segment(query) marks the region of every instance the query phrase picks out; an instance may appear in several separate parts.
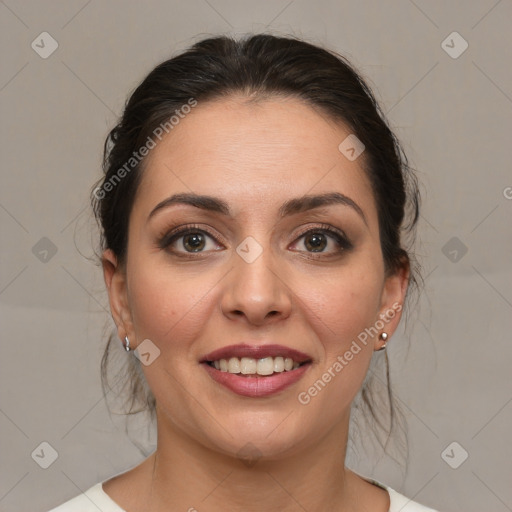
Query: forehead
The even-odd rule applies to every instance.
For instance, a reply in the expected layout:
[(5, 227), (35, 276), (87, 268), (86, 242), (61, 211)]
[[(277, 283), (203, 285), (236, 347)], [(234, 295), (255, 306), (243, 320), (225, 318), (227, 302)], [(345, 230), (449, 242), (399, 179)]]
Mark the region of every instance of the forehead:
[(357, 160), (350, 161), (337, 148), (352, 132), (342, 123), (334, 121), (322, 112), (295, 98), (272, 98), (253, 102), (244, 97), (236, 97), (206, 102), (198, 105), (176, 125), (147, 156), (136, 200), (137, 207), (147, 210), (171, 194), (182, 192), (216, 195), (233, 204), (234, 211), (246, 205), (265, 204), (278, 208), (285, 199), (304, 195), (338, 191), (351, 197), (367, 210), (375, 210), (370, 184), (362, 165), (364, 152)]

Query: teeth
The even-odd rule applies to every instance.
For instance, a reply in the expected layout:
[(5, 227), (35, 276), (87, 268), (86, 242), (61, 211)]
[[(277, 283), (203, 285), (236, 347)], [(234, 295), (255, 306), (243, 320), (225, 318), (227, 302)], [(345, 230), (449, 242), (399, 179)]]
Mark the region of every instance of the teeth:
[(284, 362), (284, 358), (280, 356), (273, 358), (274, 364), (274, 372), (283, 372), (285, 368)]
[(271, 357), (266, 357), (268, 358), (259, 359), (257, 363), (257, 367), (256, 370), (257, 374), (262, 375), (269, 375), (273, 374), (274, 370), (274, 365), (273, 358)]
[[(230, 358), (226, 365), (225, 366), (225, 370), (222, 370), (232, 373), (240, 373), (240, 360), (237, 358)], [(227, 360), (221, 360), (221, 364), (222, 362)]]
[(240, 372), (243, 374), (253, 374), (257, 373), (257, 362), (255, 359), (251, 358), (243, 357), (240, 361)]
[(232, 357), (228, 360), (224, 359), (217, 360), (213, 362), (213, 366), (218, 370), (235, 374), (251, 375), (256, 374), (264, 376), (272, 375), (274, 373), (280, 373), (284, 371), (290, 371), (297, 368), (301, 365), (291, 358), (285, 358), (278, 356), (276, 357), (267, 357), (260, 359), (245, 357), (240, 358)]

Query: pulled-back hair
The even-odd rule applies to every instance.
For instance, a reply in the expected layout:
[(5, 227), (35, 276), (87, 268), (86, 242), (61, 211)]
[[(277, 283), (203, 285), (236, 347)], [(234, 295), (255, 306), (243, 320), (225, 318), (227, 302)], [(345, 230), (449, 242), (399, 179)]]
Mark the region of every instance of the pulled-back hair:
[[(259, 34), (237, 40), (226, 36), (208, 38), (196, 43), (188, 50), (160, 64), (151, 71), (129, 98), (119, 122), (110, 132), (105, 142), (104, 152), (103, 177), (96, 185), (91, 196), (93, 209), (101, 230), (101, 250), (112, 249), (121, 265), (126, 259), (129, 217), (143, 170), (144, 159), (135, 159), (134, 154), (158, 133), (159, 126), (169, 126), (170, 118), (180, 113), (185, 106), (240, 94), (259, 99), (270, 97), (295, 97), (320, 110), (333, 120), (343, 123), (366, 146), (361, 162), (371, 184), (378, 213), (380, 240), (386, 272), (391, 274), (404, 267), (410, 268), (410, 284), (416, 284), (418, 275), (416, 263), (410, 251), (419, 209), (419, 195), (416, 180), (398, 140), (390, 129), (383, 113), (368, 85), (343, 56), (303, 41), (288, 37)], [(385, 361), (384, 378), (376, 377), (372, 366), (354, 405), (371, 423), (379, 442), (385, 447), (396, 424), (396, 411), (389, 381), (389, 361), (386, 352), (373, 358)], [(127, 379), (122, 389), (129, 390), (127, 414), (148, 410), (154, 418), (155, 400), (146, 383), (137, 358), (119, 356), (127, 367), (116, 374)], [(109, 388), (108, 368), (117, 336), (112, 335), (108, 341), (102, 361), (102, 379), (105, 390)]]

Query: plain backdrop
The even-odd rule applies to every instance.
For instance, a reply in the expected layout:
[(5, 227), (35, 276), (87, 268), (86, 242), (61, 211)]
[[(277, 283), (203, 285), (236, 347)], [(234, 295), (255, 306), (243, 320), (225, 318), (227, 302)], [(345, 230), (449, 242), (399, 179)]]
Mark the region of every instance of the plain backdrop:
[[(152, 448), (154, 435), (135, 423), (126, 433), (124, 418), (108, 414), (100, 388), (99, 361), (111, 322), (100, 270), (92, 260), (95, 238), (87, 194), (100, 173), (102, 144), (130, 92), (154, 66), (208, 35), (269, 31), (281, 35), (292, 34), (329, 47), (347, 56), (372, 86), (420, 178), (424, 199), (417, 246), (426, 282), (416, 317), (406, 332), (395, 335), (388, 347), (395, 392), (408, 417), (410, 460), (405, 476), (387, 456), (373, 463), (355, 458), (351, 467), (388, 484), (411, 498), (444, 511), (512, 511), (511, 374), (512, 256), (512, 143), (512, 67), (510, 63), (512, 4), (509, 0), (455, 1), (392, 0), (384, 1), (277, 0), (273, 1), (198, 0), (182, 1), (34, 1), (6, 0), (0, 4), (2, 65), (0, 69), (2, 182), (0, 193), (1, 263), (0, 274), (1, 329), (0, 418), (1, 437), (0, 508), (4, 512), (45, 511), (97, 483), (138, 463)], [(40, 467), (57, 457), (47, 469)]]

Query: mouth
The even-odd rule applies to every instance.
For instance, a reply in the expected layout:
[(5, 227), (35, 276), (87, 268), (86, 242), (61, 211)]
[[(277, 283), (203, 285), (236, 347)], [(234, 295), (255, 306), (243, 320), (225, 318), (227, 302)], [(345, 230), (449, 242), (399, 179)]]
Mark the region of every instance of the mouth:
[(220, 371), (241, 376), (252, 376), (265, 377), (280, 373), (292, 371), (312, 361), (306, 361), (302, 362), (296, 361), (289, 357), (278, 356), (276, 357), (268, 357), (257, 359), (249, 357), (232, 357), (228, 359), (223, 358), (213, 361), (205, 361), (205, 364)]
[(203, 357), (200, 362), (213, 380), (237, 394), (250, 397), (265, 397), (281, 391), (299, 380), (311, 366), (313, 359), (308, 355), (293, 349), (278, 345), (253, 346), (249, 345), (233, 345), (215, 351)]

